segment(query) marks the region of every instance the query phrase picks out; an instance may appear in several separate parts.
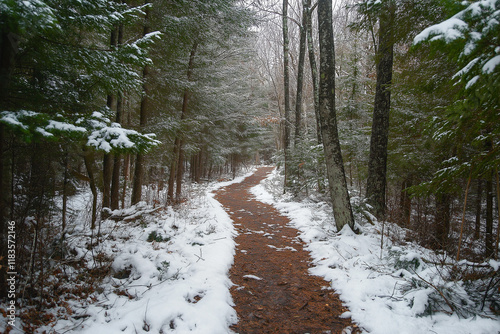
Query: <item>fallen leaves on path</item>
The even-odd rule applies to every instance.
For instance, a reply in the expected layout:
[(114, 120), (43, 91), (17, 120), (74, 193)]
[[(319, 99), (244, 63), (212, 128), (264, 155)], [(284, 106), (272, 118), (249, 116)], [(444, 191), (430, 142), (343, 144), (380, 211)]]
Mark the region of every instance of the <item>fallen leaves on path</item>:
[(347, 310), (327, 282), (320, 277), (310, 275), (308, 271), (311, 261), (308, 252), (304, 250), (304, 245), (298, 236), (298, 230), (288, 227), (289, 220), (271, 206), (255, 200), (248, 190), (259, 183), (273, 168), (263, 167), (242, 182), (225, 187), (218, 191), (215, 198), (223, 205), (230, 215), (239, 234), (236, 238), (237, 248), (233, 266), (230, 272), (230, 277), (234, 285), (231, 291), (239, 321), (231, 328), (237, 333), (242, 334), (259, 333), (301, 334), (308, 333), (352, 333), (356, 331), (349, 318), (339, 317)]

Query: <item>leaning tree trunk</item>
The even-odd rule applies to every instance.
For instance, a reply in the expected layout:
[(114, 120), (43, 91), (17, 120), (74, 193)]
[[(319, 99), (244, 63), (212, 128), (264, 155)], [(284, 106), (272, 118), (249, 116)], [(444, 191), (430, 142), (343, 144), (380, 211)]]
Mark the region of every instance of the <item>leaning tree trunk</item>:
[(308, 49), (309, 63), (310, 64), (312, 81), (314, 102), (314, 107), (316, 122), (317, 137), (318, 145), (322, 143), (321, 133), (320, 126), (319, 99), (319, 89), (317, 68), (316, 59), (312, 34), (312, 15), (311, 0), (305, 0), (304, 4), (305, 24), (307, 45)]
[(320, 58), (319, 107), (321, 123), (321, 130), (323, 141), (329, 186), (337, 229), (340, 231), (345, 225), (349, 225), (354, 230), (354, 218), (352, 212), (343, 163), (337, 125), (335, 103), (335, 71), (334, 38), (332, 22), (332, 0), (318, 0), (318, 7), (319, 36), (320, 48)]
[(392, 34), (394, 15), (394, 5), (392, 1), (388, 1), (382, 11), (380, 18), (379, 39), (379, 43), (376, 61), (377, 67), (376, 66), (377, 78), (370, 149), (368, 169), (367, 190), (366, 196), (369, 204), (373, 207), (373, 213), (379, 219), (384, 219), (385, 214), (386, 200), (385, 196), (386, 188), (387, 152), (389, 128), (390, 96), (390, 87), (392, 80), (393, 54), (393, 49), (394, 43)]

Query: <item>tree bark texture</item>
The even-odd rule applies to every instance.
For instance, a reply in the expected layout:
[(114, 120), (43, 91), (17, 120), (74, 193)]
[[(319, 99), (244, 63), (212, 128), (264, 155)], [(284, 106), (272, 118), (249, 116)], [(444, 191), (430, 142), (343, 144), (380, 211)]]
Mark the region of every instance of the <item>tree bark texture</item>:
[(391, 94), (390, 87), (392, 81), (393, 51), (394, 45), (393, 36), (394, 5), (392, 1), (387, 1), (380, 15), (379, 41), (378, 52), (376, 56), (376, 67), (377, 79), (375, 97), (368, 169), (367, 194), (368, 203), (372, 206), (374, 215), (379, 219), (384, 219), (385, 214), (386, 202), (385, 194), (386, 188), (387, 154), (389, 127), (390, 101)]
[(285, 162), (285, 189), (288, 182), (287, 174), (288, 172), (288, 151), (290, 144), (291, 125), (290, 114), (290, 103), (289, 70), (289, 47), (288, 24), (288, 0), (283, 0), (282, 22), (283, 44), (283, 61), (284, 91), (284, 120), (282, 120), (284, 132), (284, 137), (283, 141)]
[(303, 92), (304, 70), (305, 57), (306, 47), (306, 8), (304, 5), (302, 16), (302, 25), (300, 28), (299, 55), (298, 65), (297, 82), (296, 100), (295, 117), (295, 132), (294, 136), (296, 149), (299, 145), (299, 142), (302, 135), (302, 100)]
[(321, 117), (321, 130), (325, 155), (329, 187), (337, 229), (340, 231), (345, 225), (349, 225), (354, 230), (354, 222), (346, 180), (338, 133), (335, 104), (335, 69), (334, 38), (332, 22), (332, 0), (318, 0), (318, 6), (319, 38), (320, 48), (319, 110)]
[(308, 51), (309, 62), (311, 70), (311, 74), (313, 90), (314, 104), (314, 108), (316, 121), (316, 125), (317, 137), (318, 143), (322, 143), (321, 133), (320, 126), (319, 99), (318, 69), (317, 68), (316, 57), (314, 47), (314, 43), (312, 35), (312, 17), (311, 0), (304, 0), (305, 18), (305, 22), (306, 36)]

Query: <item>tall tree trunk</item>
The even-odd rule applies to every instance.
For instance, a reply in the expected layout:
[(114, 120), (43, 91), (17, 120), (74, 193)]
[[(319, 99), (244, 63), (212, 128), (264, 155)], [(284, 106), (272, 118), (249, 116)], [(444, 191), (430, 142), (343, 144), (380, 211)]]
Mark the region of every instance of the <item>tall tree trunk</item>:
[(434, 235), (435, 239), (433, 245), (434, 248), (439, 249), (446, 249), (448, 242), (448, 238), (450, 227), (450, 195), (446, 194), (438, 194), (435, 199), (436, 203), (436, 209), (434, 227), (435, 234)]
[[(142, 187), (144, 180), (144, 167), (145, 159), (143, 154), (139, 153), (136, 157), (133, 186), (131, 203), (135, 204), (141, 201), (142, 197)], [(149, 114), (149, 85), (147, 81), (149, 76), (149, 67), (150, 66), (146, 65), (143, 70), (143, 95), (141, 100), (140, 111), (140, 127), (143, 128), (147, 125), (147, 121)], [(151, 30), (149, 23), (149, 9), (146, 9), (146, 14), (144, 27), (143, 32), (143, 37), (151, 32)], [(150, 2), (146, 0), (145, 3)]]
[(103, 185), (102, 190), (103, 194), (102, 201), (102, 208), (110, 208), (111, 188), (111, 184), (113, 161), (113, 155), (109, 153), (105, 153), (103, 156), (103, 166), (102, 179)]
[(402, 183), (401, 187), (400, 200), (400, 207), (402, 223), (403, 226), (408, 227), (410, 222), (411, 214), (411, 198), (406, 190), (407, 189), (412, 186), (412, 180), (411, 176), (409, 176), (405, 178), (405, 179)]
[[(6, 211), (7, 203), (8, 183), (4, 181), (6, 181), (6, 172), (4, 169), (5, 164), (4, 159), (4, 135), (4, 126), (0, 122), (0, 257), (7, 258), (7, 248), (5, 243), (7, 232), (7, 209)], [(6, 278), (7, 266), (3, 265), (0, 269), (0, 298), (5, 297), (7, 293), (7, 283)]]
[[(119, 197), (120, 183), (121, 161), (121, 156), (118, 154), (114, 154), (113, 163), (112, 167), (113, 169), (111, 180), (110, 199), (110, 207), (113, 211), (119, 208)], [(116, 99), (116, 123), (121, 124), (123, 116), (123, 92), (118, 92)], [(120, 24), (116, 30), (117, 36), (115, 42), (112, 37), (112, 44), (114, 41), (117, 48), (123, 44), (123, 24)]]
[(8, 96), (11, 75), (14, 67), (15, 61), (15, 56), (18, 51), (18, 45), (19, 37), (15, 34), (9, 31), (1, 30), (0, 31), (0, 108), (6, 108), (6, 100)]
[(180, 141), (179, 148), (179, 152), (176, 170), (177, 174), (176, 175), (176, 188), (175, 199), (176, 203), (180, 203), (181, 199), (182, 191), (182, 182), (184, 170), (184, 152), (183, 148), (184, 142), (182, 138)]
[(128, 187), (128, 182), (130, 175), (130, 154), (125, 155), (124, 164), (124, 170), (123, 175), (124, 173), (124, 179), (122, 191), (121, 205), (122, 209), (125, 207), (125, 200)]
[(177, 136), (174, 141), (173, 156), (170, 166), (169, 175), (168, 185), (167, 196), (167, 203), (165, 204), (169, 205), (173, 204), (174, 200), (174, 195), (175, 181), (177, 173), (176, 170), (178, 158), (178, 150), (180, 143), (180, 137)]
[[(175, 192), (175, 201), (179, 201), (182, 190), (182, 183), (184, 156), (183, 150), (182, 127), (177, 133), (174, 143), (173, 158), (171, 165), (168, 185), (167, 198), (167, 204), (174, 202), (174, 183), (176, 183)], [(192, 46), (189, 58), (187, 73), (186, 73), (188, 82), (192, 80), (195, 58), (199, 42), (195, 41)], [(184, 120), (187, 118), (188, 110), (188, 106), (190, 93), (188, 88), (185, 88), (183, 95), (183, 100), (180, 120), (182, 125)]]
[(66, 151), (64, 157), (63, 163), (64, 163), (63, 189), (62, 204), (62, 219), (61, 236), (61, 240), (64, 240), (65, 236), (66, 229), (67, 223), (67, 211), (68, 185), (70, 181), (69, 176), (69, 153), (70, 152)]
[[(113, 168), (111, 188), (111, 194), (110, 207), (113, 211), (119, 208), (119, 195), (120, 185), (121, 163), (121, 158), (120, 154), (114, 154)], [(123, 102), (123, 98), (120, 93), (117, 98), (116, 118), (116, 122), (120, 124), (122, 122)]]
[(368, 169), (367, 192), (366, 196), (370, 205), (372, 206), (374, 215), (379, 219), (384, 219), (386, 204), (386, 197), (385, 199), (386, 187), (387, 154), (389, 127), (390, 99), (390, 87), (392, 80), (393, 54), (394, 43), (392, 30), (395, 10), (393, 1), (386, 1), (380, 15), (379, 42), (378, 50), (376, 58), (377, 68), (376, 66), (377, 78), (370, 149)]
[(485, 257), (489, 257), (493, 255), (494, 250), (493, 243), (493, 179), (493, 172), (491, 172), (486, 182), (486, 219), (485, 242)]
[(345, 225), (349, 225), (354, 231), (354, 218), (352, 212), (345, 174), (338, 133), (335, 104), (335, 59), (334, 38), (332, 22), (332, 0), (318, 0), (318, 7), (319, 36), (320, 48), (320, 70), (319, 95), (321, 122), (321, 130), (325, 155), (330, 192), (337, 229), (340, 231)]
[(306, 26), (307, 18), (306, 8), (304, 5), (302, 16), (302, 25), (300, 28), (299, 55), (298, 65), (297, 82), (296, 100), (295, 117), (295, 145), (296, 149), (299, 145), (299, 142), (302, 135), (302, 105), (303, 87), (304, 69), (306, 46)]
[(288, 167), (290, 139), (291, 128), (290, 111), (290, 105), (289, 60), (289, 47), (288, 24), (288, 0), (283, 0), (282, 21), (283, 45), (283, 59), (284, 91), (284, 120), (282, 120), (284, 132), (283, 147), (284, 147), (285, 167), (284, 165), (285, 172), (285, 190), (288, 182)]
[(311, 71), (312, 83), (313, 89), (314, 107), (316, 123), (317, 138), (318, 144), (322, 143), (320, 125), (319, 98), (318, 70), (317, 68), (313, 37), (312, 36), (312, 15), (311, 0), (305, 0), (304, 2), (305, 16), (306, 20), (305, 24), (306, 32), (306, 37), (308, 50), (308, 54)]
[[(111, 187), (113, 168), (113, 154), (109, 153), (105, 153), (103, 157), (103, 166), (102, 177), (103, 185), (102, 190), (103, 194), (102, 201), (102, 208), (109, 208), (111, 205)], [(119, 27), (117, 26), (112, 29), (110, 37), (110, 45), (112, 48), (118, 46), (118, 35)], [(115, 109), (117, 101), (116, 97), (110, 93), (107, 97), (107, 105), (110, 110)]]
[(482, 181), (481, 179), (477, 179), (477, 193), (475, 205), (476, 213), (475, 218), (475, 222), (474, 239), (478, 240), (480, 238), (481, 226), (481, 220), (482, 200)]
[(91, 229), (94, 230), (96, 225), (97, 217), (97, 199), (98, 195), (97, 192), (97, 188), (92, 165), (94, 158), (93, 152), (84, 151), (84, 161), (87, 172), (89, 179), (90, 187), (93, 198), (92, 201), (91, 225)]
[[(15, 57), (17, 50), (18, 36), (9, 31), (1, 29), (0, 32), (0, 111), (8, 110), (8, 103), (7, 103), (11, 74), (15, 64)], [(7, 199), (10, 192), (8, 189), (8, 184), (6, 176), (4, 152), (5, 148), (4, 146), (5, 140), (4, 125), (0, 123), (0, 257), (7, 258), (6, 252), (7, 248), (5, 243), (7, 231)], [(0, 298), (6, 295), (6, 266), (0, 267)]]

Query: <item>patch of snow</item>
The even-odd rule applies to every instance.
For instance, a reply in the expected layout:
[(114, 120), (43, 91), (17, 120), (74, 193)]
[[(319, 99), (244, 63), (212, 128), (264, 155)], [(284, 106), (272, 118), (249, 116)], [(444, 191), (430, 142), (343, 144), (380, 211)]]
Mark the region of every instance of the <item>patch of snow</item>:
[(496, 66), (500, 64), (500, 55), (497, 55), (489, 60), (483, 65), (482, 70), (484, 73), (489, 74), (493, 72), (496, 67)]
[(242, 276), (245, 278), (257, 280), (263, 280), (263, 279), (259, 277), (254, 275), (249, 274), (247, 275)]
[(432, 40), (443, 39), (447, 42), (449, 42), (464, 36), (462, 30), (468, 29), (468, 25), (462, 20), (455, 16), (454, 17), (435, 25), (429, 27), (425, 29), (415, 37), (413, 43), (418, 44), (430, 38)]

